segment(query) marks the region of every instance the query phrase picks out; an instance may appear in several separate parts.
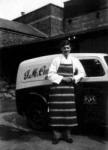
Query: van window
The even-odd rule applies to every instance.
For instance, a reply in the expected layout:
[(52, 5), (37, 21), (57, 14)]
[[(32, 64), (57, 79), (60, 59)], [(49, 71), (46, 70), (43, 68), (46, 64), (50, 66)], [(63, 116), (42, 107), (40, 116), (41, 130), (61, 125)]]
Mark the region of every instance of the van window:
[(100, 61), (96, 59), (83, 59), (85, 60), (80, 60), (85, 70), (87, 78), (88, 77), (94, 77), (103, 76), (105, 73)]
[(104, 57), (107, 64), (108, 66), (108, 56), (106, 56)]

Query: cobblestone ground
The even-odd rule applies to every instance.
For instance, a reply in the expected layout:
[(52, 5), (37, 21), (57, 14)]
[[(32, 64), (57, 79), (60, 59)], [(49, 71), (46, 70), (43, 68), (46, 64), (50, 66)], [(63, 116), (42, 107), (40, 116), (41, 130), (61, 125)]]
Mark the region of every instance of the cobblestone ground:
[(59, 144), (55, 145), (52, 144), (51, 139), (51, 133), (49, 132), (45, 132), (33, 131), (28, 128), (26, 124), (26, 121), (16, 113), (10, 112), (12, 113), (1, 113), (0, 116), (0, 150), (108, 150), (108, 139), (102, 135), (97, 134), (97, 136), (94, 132), (94, 134), (86, 134), (76, 133), (72, 134), (72, 137), (74, 142), (71, 144), (69, 144), (64, 141), (60, 141)]

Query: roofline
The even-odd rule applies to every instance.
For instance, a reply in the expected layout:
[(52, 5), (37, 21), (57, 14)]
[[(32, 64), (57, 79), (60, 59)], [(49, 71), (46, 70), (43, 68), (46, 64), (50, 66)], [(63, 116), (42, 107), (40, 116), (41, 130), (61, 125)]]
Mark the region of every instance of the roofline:
[[(89, 31), (85, 31), (87, 32), (81, 32), (74, 34), (76, 33), (65, 33), (52, 37), (45, 38), (41, 38), (37, 41), (35, 40), (31, 42), (23, 44), (23, 46), (26, 45), (31, 45), (31, 44), (35, 45), (35, 44), (43, 42), (43, 43), (46, 42), (47, 42), (55, 40), (59, 40), (60, 41), (67, 38), (68, 37), (72, 38), (73, 43), (74, 41), (76, 40), (71, 37), (76, 36), (82, 36), (92, 32)], [(104, 31), (106, 31), (107, 30), (108, 32), (108, 28), (102, 28), (100, 29), (95, 30), (97, 31), (93, 30), (91, 31), (93, 32)], [(18, 46), (17, 44), (16, 46)], [(10, 45), (10, 47), (11, 47), (11, 46)], [(12, 45), (12, 47), (13, 47), (13, 46)]]
[(22, 16), (20, 16), (12, 20), (12, 21), (16, 21), (16, 20), (24, 17), (25, 16), (35, 12), (36, 11), (38, 11), (44, 8), (44, 7), (48, 7), (46, 6), (50, 5), (63, 9), (63, 7), (50, 3), (46, 4), (43, 6), (30, 12), (26, 13)]
[[(30, 25), (22, 23), (16, 21), (12, 21), (5, 19), (0, 18), (0, 22), (1, 20), (2, 24), (0, 24), (0, 29), (8, 31), (16, 32), (17, 33), (24, 34), (29, 36), (43, 38), (47, 38), (47, 35), (38, 29), (37, 29)], [(18, 30), (18, 26), (20, 29), (20, 26), (24, 28), (25, 26), (31, 30), (31, 32), (26, 32), (22, 30)], [(13, 26), (14, 26), (17, 25), (17, 28), (13, 28)], [(34, 32), (37, 31), (38, 33), (38, 34)], [(8, 24), (10, 24), (10, 28), (9, 25)], [(3, 25), (4, 22), (4, 27)]]
[(57, 40), (61, 39), (61, 40), (69, 37), (72, 38), (71, 40), (75, 41), (75, 39), (73, 39), (73, 36), (78, 36), (85, 35), (90, 33), (91, 35), (91, 32), (95, 32), (104, 31), (108, 31), (108, 27), (104, 28), (106, 27), (102, 27), (98, 29), (93, 29), (92, 31), (92, 29), (85, 31), (74, 32), (64, 33), (56, 36), (50, 37), (47, 38), (43, 40), (42, 38), (40, 41), (40, 42), (44, 42), (52, 40), (56, 40), (59, 39)]
[(10, 31), (11, 32), (25, 35), (33, 37), (37, 38), (35, 37), (39, 38), (44, 39), (48, 37), (41, 36), (30, 34), (23, 32), (21, 32), (19, 31), (6, 28), (0, 27), (0, 30)]

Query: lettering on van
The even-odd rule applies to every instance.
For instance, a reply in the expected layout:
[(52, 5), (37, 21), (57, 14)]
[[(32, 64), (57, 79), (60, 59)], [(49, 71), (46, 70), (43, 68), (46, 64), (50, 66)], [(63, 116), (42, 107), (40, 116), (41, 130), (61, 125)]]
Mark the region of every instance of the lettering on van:
[(48, 69), (45, 65), (40, 68), (29, 69), (25, 72), (24, 73), (24, 80), (25, 80), (38, 77), (46, 75), (44, 79), (48, 79), (47, 78)]

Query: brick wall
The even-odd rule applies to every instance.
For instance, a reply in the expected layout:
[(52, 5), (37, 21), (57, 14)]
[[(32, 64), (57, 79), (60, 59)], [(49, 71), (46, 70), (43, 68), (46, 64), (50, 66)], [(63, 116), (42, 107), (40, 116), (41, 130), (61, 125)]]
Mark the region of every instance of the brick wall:
[(44, 20), (42, 20), (38, 22), (35, 22), (31, 25), (36, 28), (37, 28), (41, 31), (48, 35), (49, 37), (52, 36), (58, 35), (62, 33), (63, 33), (63, 24), (61, 19), (58, 19), (53, 16), (49, 16), (51, 17), (48, 17)]
[(49, 36), (52, 36), (60, 34), (63, 32), (63, 8), (57, 6), (52, 4), (50, 4), (48, 5), (43, 7), (32, 12), (21, 17), (14, 20), (15, 21), (27, 24), (29, 24), (36, 28), (45, 33)]
[(72, 18), (69, 18), (65, 19), (65, 31), (69, 33), (73, 32), (77, 33), (78, 32), (88, 31), (92, 29), (94, 30), (95, 29), (99, 29), (103, 27), (104, 28), (108, 26), (108, 8), (100, 10), (93, 12), (89, 13), (85, 15), (80, 16)]
[(53, 18), (51, 18), (51, 31), (50, 35), (53, 36), (59, 35), (63, 33), (63, 25), (62, 20)]
[(108, 6), (108, 0), (69, 0), (71, 1), (66, 1), (64, 4), (64, 18), (67, 18), (74, 17), (89, 13), (90, 12), (96, 11), (100, 9), (107, 8)]
[(26, 43), (31, 42), (35, 40), (37, 39), (32, 36), (29, 36), (15, 32), (10, 31), (6, 30), (0, 30), (0, 48), (8, 46), (16, 45), (20, 45)]
[(45, 6), (36, 10), (22, 16), (18, 18), (14, 19), (14, 21), (27, 24), (31, 23), (35, 21), (43, 18), (50, 15), (51, 12), (50, 5), (46, 5), (48, 6)]
[(45, 15), (43, 18), (33, 21), (35, 22), (30, 23), (31, 25), (37, 28), (43, 32), (47, 34), (49, 35), (47, 36), (53, 36), (58, 35), (62, 33), (63, 33), (63, 12), (62, 8), (53, 6), (51, 6), (53, 5), (49, 6), (51, 11), (50, 10), (49, 16), (48, 14), (45, 18)]
[(51, 12), (52, 16), (51, 19), (51, 36), (55, 36), (63, 33), (63, 8), (57, 7), (55, 7), (51, 6)]
[(0, 31), (0, 47), (3, 47), (2, 36), (2, 31)]
[(10, 84), (2, 78), (0, 78), (0, 113), (3, 112), (9, 112), (16, 111), (16, 103), (15, 98), (16, 100), (15, 95), (15, 85), (12, 85)]
[(51, 15), (52, 13), (55, 17), (59, 18), (58, 17), (62, 19), (63, 17), (63, 8), (53, 5), (49, 6), (51, 7)]
[(43, 32), (49, 36), (50, 36), (51, 30), (51, 21), (50, 17), (48, 17), (39, 21), (34, 21), (31, 25), (36, 28)]
[(91, 38), (90, 37), (83, 40), (81, 40), (80, 45), (80, 52), (87, 53), (85, 52), (92, 53), (108, 53), (108, 34), (103, 33), (105, 34), (102, 35), (101, 33), (100, 36), (95, 36)]

